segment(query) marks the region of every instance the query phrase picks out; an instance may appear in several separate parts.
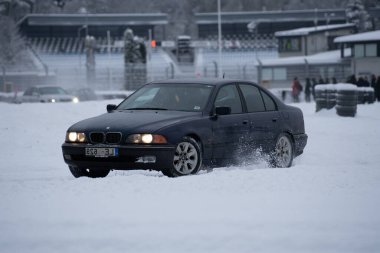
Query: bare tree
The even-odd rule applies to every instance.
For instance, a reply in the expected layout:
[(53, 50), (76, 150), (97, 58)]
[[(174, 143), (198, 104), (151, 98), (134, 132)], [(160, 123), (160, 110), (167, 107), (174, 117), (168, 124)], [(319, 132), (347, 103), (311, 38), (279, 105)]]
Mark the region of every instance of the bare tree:
[(0, 34), (3, 34), (0, 37), (0, 64), (2, 68), (6, 68), (9, 66), (16, 64), (19, 55), (25, 48), (25, 44), (18, 31), (18, 29), (15, 23), (11, 18), (7, 17), (0, 17)]

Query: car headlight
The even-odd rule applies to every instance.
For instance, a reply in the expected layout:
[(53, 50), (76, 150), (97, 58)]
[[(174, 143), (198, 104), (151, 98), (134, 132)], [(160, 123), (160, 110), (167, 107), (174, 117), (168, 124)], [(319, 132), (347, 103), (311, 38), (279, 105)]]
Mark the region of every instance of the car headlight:
[(161, 135), (149, 134), (134, 134), (128, 136), (126, 141), (127, 143), (144, 144), (166, 144), (167, 142), (166, 138), (165, 137)]
[(78, 103), (79, 101), (80, 100), (76, 97), (75, 96), (72, 100), (73, 103)]
[(71, 132), (67, 132), (66, 137), (66, 141), (69, 142), (79, 142), (81, 143), (86, 142), (86, 137), (85, 133)]
[(55, 103), (57, 101), (53, 98), (51, 99), (49, 99), (48, 102)]

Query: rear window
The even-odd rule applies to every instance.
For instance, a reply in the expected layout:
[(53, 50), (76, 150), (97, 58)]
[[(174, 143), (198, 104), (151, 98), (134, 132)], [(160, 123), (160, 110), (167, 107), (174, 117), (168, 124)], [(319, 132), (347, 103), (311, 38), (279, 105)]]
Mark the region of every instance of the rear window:
[(275, 111), (276, 109), (276, 105), (272, 98), (267, 94), (265, 92), (261, 92), (264, 102), (266, 110), (269, 111)]
[(248, 112), (260, 112), (265, 111), (265, 108), (264, 103), (259, 90), (258, 88), (252, 85), (240, 85), (241, 90), (245, 99)]

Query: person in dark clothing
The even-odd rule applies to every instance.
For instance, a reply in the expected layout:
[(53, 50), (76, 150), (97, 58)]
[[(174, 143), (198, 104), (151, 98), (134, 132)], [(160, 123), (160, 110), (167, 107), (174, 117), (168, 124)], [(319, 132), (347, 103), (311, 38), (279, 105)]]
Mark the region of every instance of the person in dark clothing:
[(377, 78), (376, 84), (375, 85), (375, 89), (374, 87), (375, 91), (375, 95), (377, 99), (377, 101), (379, 101), (380, 103), (380, 74)]
[(337, 80), (334, 76), (332, 79), (332, 83), (335, 84), (337, 84)]
[(347, 83), (349, 83), (357, 85), (357, 80), (355, 75), (354, 74), (352, 75), (347, 79)]
[(372, 73), (371, 80), (371, 87), (374, 88), (375, 88), (376, 84), (376, 76), (373, 74)]
[(325, 84), (325, 83), (322, 77), (320, 75), (319, 81), (318, 79), (318, 84)]
[(305, 98), (306, 102), (310, 102), (311, 89), (311, 85), (310, 78), (306, 78), (305, 93)]
[(365, 75), (363, 83), (364, 86), (362, 87), (369, 87), (370, 85), (367, 75), (366, 77)]
[(312, 78), (312, 94), (314, 101), (315, 99), (315, 87), (317, 84), (317, 82), (315, 78)]
[(357, 82), (357, 86), (360, 87), (365, 87), (366, 84), (364, 78), (360, 76)]

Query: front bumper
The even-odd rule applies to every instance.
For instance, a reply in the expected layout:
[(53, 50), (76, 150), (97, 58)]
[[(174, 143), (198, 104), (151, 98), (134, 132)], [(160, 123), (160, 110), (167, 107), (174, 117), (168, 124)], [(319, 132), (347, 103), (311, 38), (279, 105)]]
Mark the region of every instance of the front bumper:
[(295, 144), (295, 155), (298, 156), (302, 154), (305, 147), (307, 143), (308, 138), (307, 134), (295, 134), (297, 135), (293, 135)]
[[(65, 162), (70, 166), (86, 168), (102, 168), (122, 170), (139, 169), (147, 169), (160, 170), (172, 166), (173, 159), (175, 150), (175, 146), (167, 145), (103, 145), (84, 144), (72, 143), (64, 143), (62, 146), (63, 157)], [(109, 147), (118, 149), (118, 156), (114, 157), (91, 157), (85, 155), (85, 148), (87, 147), (96, 148)], [(150, 163), (139, 162), (139, 157), (153, 156), (156, 158), (154, 163), (150, 162)]]

